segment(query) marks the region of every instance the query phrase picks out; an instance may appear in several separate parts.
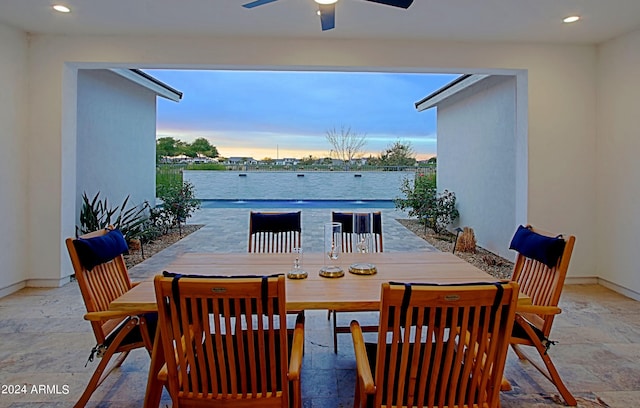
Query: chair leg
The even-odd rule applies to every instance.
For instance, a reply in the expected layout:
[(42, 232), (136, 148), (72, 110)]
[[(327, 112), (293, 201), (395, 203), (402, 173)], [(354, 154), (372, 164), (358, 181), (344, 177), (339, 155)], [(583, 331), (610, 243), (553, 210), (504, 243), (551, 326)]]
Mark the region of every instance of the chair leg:
[(577, 402), (571, 393), (567, 388), (561, 378), (556, 368), (548, 354), (543, 346), (536, 345), (536, 349), (537, 349), (548, 371), (551, 381), (556, 387), (565, 401), (569, 406), (577, 406)]
[(515, 344), (512, 343), (511, 346), (517, 356), (520, 360), (528, 360), (528, 359), (525, 354), (521, 351), (519, 345)]
[(541, 344), (535, 343), (533, 344), (545, 365), (544, 368), (538, 363), (527, 356), (520, 348), (517, 344), (512, 344), (512, 347), (520, 359), (529, 361), (533, 366), (551, 382), (555, 385), (564, 400), (568, 406), (577, 406), (577, 402), (562, 380), (556, 368), (548, 354), (546, 348)]
[(360, 391), (359, 380), (357, 376), (356, 379), (355, 383), (354, 402), (354, 408), (359, 408), (360, 406)]
[(509, 382), (507, 378), (503, 376), (502, 381), (501, 379), (500, 391), (511, 391), (512, 389), (511, 383)]
[(337, 354), (338, 350), (337, 325), (337, 313), (334, 309), (333, 312), (333, 324), (332, 322), (333, 330), (333, 336), (334, 350), (334, 354)]
[(74, 408), (84, 408), (90, 398), (99, 385), (100, 385), (113, 370), (121, 365), (128, 354), (128, 351), (122, 353), (111, 367), (105, 371), (112, 356), (116, 353), (117, 347), (131, 330), (137, 325), (137, 320), (131, 319), (120, 331), (102, 357), (83, 393), (74, 406)]
[(102, 383), (114, 369), (120, 366), (128, 354), (128, 351), (121, 354), (110, 368), (106, 372), (105, 370), (110, 360), (114, 353), (114, 351), (107, 351), (107, 352), (102, 358), (83, 393), (80, 398), (74, 406), (74, 408), (83, 408), (87, 403), (93, 393)]
[(297, 380), (292, 381), (291, 385), (293, 388), (293, 400), (291, 404), (292, 408), (302, 408), (301, 388), (301, 384), (299, 379)]

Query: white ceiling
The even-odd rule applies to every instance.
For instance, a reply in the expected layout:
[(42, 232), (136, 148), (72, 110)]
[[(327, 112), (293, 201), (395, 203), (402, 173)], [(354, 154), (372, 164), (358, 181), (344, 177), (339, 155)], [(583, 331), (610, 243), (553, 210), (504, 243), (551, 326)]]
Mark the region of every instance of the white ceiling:
[[(535, 42), (571, 44), (598, 44), (617, 36), (640, 28), (640, 0), (418, 0), (407, 10), (387, 6), (360, 0), (340, 0), (336, 6), (336, 29), (322, 33), (314, 0), (283, 0), (251, 9), (240, 6), (251, 0), (59, 0), (73, 9), (71, 14), (56, 13), (50, 7), (56, 0), (0, 0), (0, 22), (33, 33), (96, 35), (197, 35), (317, 38), (372, 38), (471, 41)], [(562, 18), (573, 14), (582, 15), (582, 21), (572, 24), (562, 24)]]

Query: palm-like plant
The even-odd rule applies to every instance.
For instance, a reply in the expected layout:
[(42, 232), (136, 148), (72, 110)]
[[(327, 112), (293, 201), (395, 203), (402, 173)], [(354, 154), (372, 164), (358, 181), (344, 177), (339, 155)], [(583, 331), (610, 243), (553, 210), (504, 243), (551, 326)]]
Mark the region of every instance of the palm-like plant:
[(147, 217), (147, 204), (137, 207), (133, 207), (127, 208), (129, 197), (128, 195), (120, 206), (110, 207), (107, 198), (100, 199), (100, 191), (91, 199), (84, 192), (83, 195), (83, 203), (80, 215), (80, 226), (76, 226), (76, 235), (81, 235), (93, 231), (105, 228), (110, 225), (120, 229), (126, 239), (129, 240), (139, 237), (143, 232), (143, 227)]

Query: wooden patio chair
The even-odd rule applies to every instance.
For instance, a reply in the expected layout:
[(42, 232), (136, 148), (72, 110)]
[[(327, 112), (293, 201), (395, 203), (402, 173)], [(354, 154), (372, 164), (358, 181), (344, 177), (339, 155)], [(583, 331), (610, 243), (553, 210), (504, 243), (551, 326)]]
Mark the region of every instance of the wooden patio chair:
[[(91, 351), (88, 363), (96, 356), (101, 359), (89, 381), (88, 385), (74, 407), (84, 407), (95, 390), (114, 369), (121, 366), (130, 351), (134, 349), (144, 347), (151, 353), (157, 320), (157, 314), (131, 314), (131, 312), (116, 312), (108, 310), (110, 302), (122, 295), (134, 286), (129, 277), (122, 253), (127, 250), (127, 245), (120, 231), (110, 228), (83, 235), (76, 239), (69, 238), (65, 241), (78, 284), (87, 310), (84, 318), (90, 321), (97, 344)], [(109, 368), (110, 359), (119, 352), (119, 355)]]
[[(360, 236), (359, 236), (353, 232), (353, 220), (354, 214), (368, 214), (366, 213), (340, 212), (332, 211), (332, 222), (338, 222), (342, 224), (342, 252), (348, 253), (357, 252), (357, 246)], [(380, 211), (370, 213), (373, 215), (372, 230), (372, 242), (370, 246), (372, 252), (383, 252), (382, 216)]]
[(278, 212), (256, 212), (250, 211), (248, 253), (290, 253), (295, 248), (301, 247), (301, 212), (280, 213)]
[(159, 379), (167, 383), (174, 407), (302, 407), (300, 376), (304, 338), (304, 316), (300, 314), (290, 343), (287, 336), (285, 306), (285, 276), (267, 277), (194, 277), (167, 274), (155, 277), (154, 282), (159, 313), (160, 333), (167, 363), (159, 373)]
[[(346, 253), (357, 252), (357, 245), (362, 235), (353, 232), (353, 220), (354, 214), (367, 214), (365, 213), (341, 212), (332, 211), (332, 222), (338, 222), (342, 224), (342, 251)], [(382, 217), (381, 212), (377, 211), (372, 213), (372, 242), (368, 246), (372, 252), (378, 253), (383, 251)], [(334, 353), (338, 353), (338, 340), (337, 335), (340, 333), (350, 333), (350, 326), (338, 326), (337, 321), (337, 311), (333, 310), (328, 310), (328, 320), (333, 316), (332, 324), (333, 332)], [(378, 326), (362, 326), (362, 330), (366, 332), (374, 332), (378, 330)]]
[(481, 408), (498, 407), (500, 388), (518, 296), (517, 282), (452, 285), (439, 285), (388, 283), (382, 285), (379, 332), (377, 343), (365, 343), (361, 328), (356, 320), (351, 323), (357, 370), (354, 407), (417, 407)]
[[(577, 402), (563, 382), (548, 353), (550, 346), (556, 343), (549, 338), (555, 316), (562, 312), (558, 305), (575, 242), (575, 236), (564, 237), (537, 230), (530, 226), (520, 226), (513, 238), (510, 248), (518, 251), (511, 280), (519, 283), (521, 291), (531, 298), (532, 306), (519, 306), (516, 313), (514, 329), (511, 338), (512, 348), (521, 360), (527, 360), (555, 385), (562, 397), (569, 406), (576, 406)], [(545, 366), (525, 354), (520, 346), (530, 346), (536, 349)], [(509, 386), (505, 384), (504, 389), (508, 390)]]

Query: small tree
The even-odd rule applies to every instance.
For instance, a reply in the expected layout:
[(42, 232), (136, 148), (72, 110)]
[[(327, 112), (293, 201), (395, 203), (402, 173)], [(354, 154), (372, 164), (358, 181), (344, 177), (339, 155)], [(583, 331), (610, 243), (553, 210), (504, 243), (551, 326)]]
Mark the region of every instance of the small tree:
[(401, 186), (401, 191), (405, 196), (405, 198), (396, 198), (394, 201), (396, 207), (402, 210), (408, 210), (409, 216), (416, 216), (425, 227), (433, 229), (436, 234), (440, 234), (460, 215), (456, 207), (456, 200), (455, 193), (445, 190), (438, 195), (436, 185), (436, 178), (435, 174), (417, 174), (413, 182), (407, 178), (404, 179)]
[(443, 192), (437, 195), (434, 206), (428, 209), (426, 219), (436, 234), (440, 234), (442, 232), (460, 215), (456, 207), (456, 198), (455, 193), (444, 190)]
[(156, 140), (156, 157), (158, 161), (161, 156), (175, 156), (181, 153), (183, 153), (186, 145), (185, 143), (179, 140), (172, 137), (162, 137)]
[(355, 158), (362, 155), (364, 146), (366, 145), (366, 134), (362, 134), (352, 131), (350, 127), (342, 126), (339, 131), (335, 128), (327, 131), (326, 138), (332, 147), (331, 153), (333, 157), (341, 160), (346, 164), (350, 163)]
[(408, 210), (409, 216), (416, 216), (426, 227), (427, 208), (435, 206), (436, 191), (436, 178), (435, 174), (416, 174), (414, 181), (406, 177), (402, 181), (400, 191), (404, 194), (404, 198), (397, 198), (394, 200), (395, 206), (401, 210)]
[(197, 156), (199, 154), (209, 157), (213, 158), (218, 156), (218, 152), (216, 147), (210, 144), (210, 142), (205, 138), (198, 138), (186, 146), (185, 152), (188, 156), (193, 157)]
[(181, 226), (186, 220), (192, 216), (192, 213), (200, 207), (200, 200), (195, 199), (195, 191), (192, 183), (187, 181), (178, 186), (170, 185), (161, 191), (159, 197), (163, 202), (163, 209), (172, 226), (177, 226), (181, 236)]
[(380, 155), (379, 163), (384, 166), (412, 166), (416, 163), (415, 152), (410, 142), (398, 140), (386, 148)]

